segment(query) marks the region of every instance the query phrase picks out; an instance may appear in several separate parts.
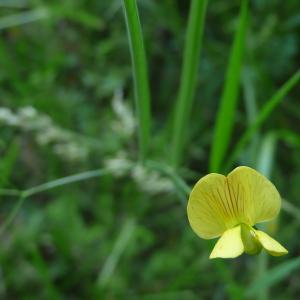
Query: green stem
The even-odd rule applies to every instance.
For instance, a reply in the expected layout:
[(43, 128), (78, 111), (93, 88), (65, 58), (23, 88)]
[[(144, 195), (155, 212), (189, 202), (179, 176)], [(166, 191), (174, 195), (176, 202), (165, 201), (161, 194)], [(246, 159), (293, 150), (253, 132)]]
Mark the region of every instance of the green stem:
[(18, 213), (20, 209), (21, 208), (24, 201), (25, 201), (25, 197), (24, 196), (20, 196), (18, 201), (11, 212), (10, 213), (5, 222), (1, 225), (0, 230), (0, 235), (5, 231), (7, 227), (11, 224)]
[[(268, 269), (268, 255), (266, 252), (262, 251), (262, 253), (260, 253), (258, 257), (257, 272), (257, 278), (259, 278), (264, 277)], [(258, 300), (268, 300), (269, 298), (269, 290), (267, 286), (263, 288), (258, 292), (257, 297)]]
[(177, 175), (173, 168), (170, 167), (161, 163), (162, 162), (157, 162), (149, 160), (146, 165), (149, 168), (159, 172), (160, 173), (169, 178), (170, 178), (173, 183), (180, 198), (182, 205), (186, 205), (187, 201), (186, 200), (191, 191), (191, 189), (183, 179)]
[(111, 173), (111, 169), (95, 169), (97, 170), (93, 170), (76, 174), (51, 181), (45, 183), (28, 189), (23, 191), (22, 193), (22, 197), (26, 198), (35, 194), (61, 186), (72, 183), (85, 180), (96, 177), (102, 176)]
[(171, 160), (174, 167), (178, 166), (181, 160), (186, 141), (185, 135), (187, 131), (189, 118), (194, 97), (196, 86), (197, 72), (199, 64), (205, 16), (207, 4), (207, 0), (192, 0), (190, 9), (185, 46), (184, 52), (183, 63), (178, 98), (176, 103), (174, 119), (173, 131), (171, 151)]
[(135, 93), (135, 100), (138, 119), (139, 150), (140, 160), (145, 161), (148, 151), (151, 126), (150, 97), (150, 93), (146, 57), (143, 40), (142, 31), (137, 8), (136, 0), (123, 0), (123, 7), (127, 26), (128, 36), (132, 61)]
[[(271, 132), (271, 133), (266, 134), (261, 143), (261, 147), (259, 155), (257, 160), (257, 164), (256, 169), (269, 179), (271, 177), (275, 156), (276, 145), (277, 143), (277, 138), (275, 134)], [(264, 277), (268, 269), (268, 257), (267, 253), (263, 251), (258, 257), (257, 266), (257, 278)], [(269, 290), (268, 286), (264, 286), (257, 294), (257, 300), (269, 300)], [(265, 230), (265, 225), (260, 223), (260, 229)]]
[(68, 184), (93, 178), (106, 175), (110, 173), (112, 169), (96, 169), (98, 170), (93, 170), (76, 174), (62, 178), (51, 181), (45, 183), (28, 189), (23, 191), (13, 190), (0, 190), (3, 194), (11, 196), (19, 196), (19, 199), (11, 212), (8, 216), (5, 222), (1, 225), (0, 230), (0, 236), (12, 222), (18, 213), (24, 202), (26, 198), (33, 195), (61, 186)]

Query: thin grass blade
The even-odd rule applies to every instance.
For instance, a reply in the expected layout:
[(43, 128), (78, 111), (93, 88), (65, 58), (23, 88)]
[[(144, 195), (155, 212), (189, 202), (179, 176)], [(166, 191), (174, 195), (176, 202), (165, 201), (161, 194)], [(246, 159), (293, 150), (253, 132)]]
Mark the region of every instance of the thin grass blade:
[[(254, 75), (252, 70), (250, 66), (244, 66), (242, 74), (242, 85), (243, 97), (245, 108), (247, 120), (247, 127), (251, 126), (254, 122), (256, 118), (257, 114), (256, 91), (256, 87)], [(243, 153), (243, 157), (241, 159), (243, 164), (250, 166), (255, 166), (257, 158), (257, 150), (259, 147), (259, 138), (260, 140), (259, 132), (256, 133), (251, 140), (251, 142), (247, 148), (247, 150)]]
[(188, 122), (195, 93), (197, 74), (199, 64), (201, 47), (207, 3), (207, 0), (192, 0), (190, 8), (187, 31), (185, 46), (184, 51), (183, 64), (180, 82), (179, 92), (175, 108), (175, 111), (173, 127), (171, 153), (171, 162), (172, 166), (176, 167), (180, 164), (185, 146), (187, 141), (186, 138), (186, 133), (188, 126)]
[[(261, 145), (258, 157), (256, 160), (257, 162), (256, 169), (261, 173), (268, 178), (270, 178), (272, 173), (273, 166), (276, 147), (277, 139), (276, 133), (271, 132), (267, 134), (262, 138)], [(257, 258), (257, 276), (262, 277), (267, 271), (269, 258), (267, 253), (264, 250)], [(257, 294), (257, 300), (265, 300), (269, 299), (269, 290), (268, 286), (263, 287)], [(266, 226), (263, 222), (259, 227), (260, 230), (266, 231)]]
[(273, 165), (276, 147), (277, 139), (277, 134), (274, 132), (270, 132), (265, 135), (261, 142), (260, 152), (257, 159), (257, 164), (256, 169), (265, 176), (269, 178), (271, 177)]
[(22, 191), (15, 190), (3, 190), (4, 193), (0, 189), (0, 194), (5, 194), (7, 195), (6, 191), (12, 196), (14, 195), (19, 197), (11, 212), (10, 212), (5, 221), (0, 227), (0, 235), (5, 231), (7, 227), (11, 224), (19, 212), (26, 198), (36, 194), (62, 186), (73, 183), (93, 178), (104, 176), (111, 173), (111, 169), (96, 169), (68, 176), (51, 181), (42, 184)]
[(226, 73), (225, 83), (221, 99), (221, 104), (217, 116), (212, 147), (210, 158), (210, 167), (209, 165), (210, 172), (219, 172), (229, 144), (235, 118), (235, 114), (237, 107), (238, 94), (240, 82), (240, 76), (244, 53), (246, 35), (248, 20), (248, 0), (243, 0), (241, 6), (238, 25), (234, 40)]
[(151, 125), (150, 100), (150, 93), (148, 75), (148, 71), (141, 26), (139, 18), (136, 0), (123, 0), (123, 8), (127, 27), (129, 44), (130, 44), (130, 49), (132, 61), (132, 67), (134, 80), (135, 98), (136, 109), (138, 121), (139, 148), (140, 160), (144, 161), (148, 153)]
[(122, 255), (126, 249), (134, 234), (136, 227), (136, 223), (134, 219), (128, 219), (123, 226), (112, 250), (111, 253), (106, 260), (102, 269), (98, 276), (97, 283), (100, 287), (105, 287), (110, 281), (116, 268), (119, 261)]
[(49, 17), (50, 15), (47, 9), (45, 8), (39, 8), (34, 10), (33, 10), (10, 15), (8, 16), (4, 16), (0, 18), (0, 30), (16, 26), (20, 26), (29, 23), (33, 22)]
[(274, 96), (269, 99), (260, 111), (256, 119), (252, 125), (247, 129), (238, 142), (229, 158), (228, 157), (227, 163), (225, 166), (225, 170), (229, 170), (232, 166), (235, 160), (241, 152), (247, 143), (252, 137), (260, 127), (267, 119), (275, 108), (283, 101), (285, 97), (291, 89), (295, 87), (300, 80), (300, 69), (273, 95)]

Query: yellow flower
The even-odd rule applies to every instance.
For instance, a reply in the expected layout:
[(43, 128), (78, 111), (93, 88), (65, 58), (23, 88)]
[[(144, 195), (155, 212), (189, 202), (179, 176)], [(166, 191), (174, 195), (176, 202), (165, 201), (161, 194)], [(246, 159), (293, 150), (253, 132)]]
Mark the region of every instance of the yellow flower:
[(204, 239), (210, 239), (220, 237), (210, 255), (210, 258), (234, 258), (245, 252), (249, 254), (258, 254), (263, 247), (270, 254), (274, 256), (280, 256), (289, 253), (286, 249), (264, 232), (253, 228), (253, 226), (258, 223), (268, 221), (276, 217), (280, 211), (281, 201), (280, 195), (274, 185), (265, 177), (253, 169), (243, 166), (235, 168), (228, 176), (215, 173), (208, 174), (199, 180), (194, 187), (190, 195), (187, 208), (188, 219), (192, 228), (197, 235)]

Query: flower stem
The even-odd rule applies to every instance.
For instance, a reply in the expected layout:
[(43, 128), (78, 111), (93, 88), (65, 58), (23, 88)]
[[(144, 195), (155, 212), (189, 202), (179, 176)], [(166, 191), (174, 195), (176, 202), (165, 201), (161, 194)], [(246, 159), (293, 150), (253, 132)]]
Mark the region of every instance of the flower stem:
[[(266, 272), (268, 268), (268, 257), (266, 252), (265, 251), (261, 251), (263, 252), (258, 256), (258, 263), (257, 270), (258, 270), (257, 274), (258, 278), (262, 277)], [(257, 299), (260, 300), (268, 300), (269, 298), (269, 289), (267, 288), (263, 288), (258, 292)]]

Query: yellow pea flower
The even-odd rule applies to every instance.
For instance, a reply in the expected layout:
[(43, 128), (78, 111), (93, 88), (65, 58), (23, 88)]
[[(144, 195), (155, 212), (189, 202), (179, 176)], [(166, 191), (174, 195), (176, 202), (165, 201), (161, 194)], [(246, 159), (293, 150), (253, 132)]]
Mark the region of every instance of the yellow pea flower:
[(200, 237), (204, 239), (211, 239), (220, 237), (210, 255), (210, 259), (215, 258), (234, 258), (240, 255), (244, 252), (250, 254), (258, 254), (263, 247), (270, 254), (274, 256), (280, 256), (289, 253), (286, 249), (264, 232), (256, 229), (253, 226), (258, 223), (268, 221), (276, 217), (280, 211), (281, 199), (276, 187), (265, 177), (253, 169), (245, 166), (241, 166), (236, 168), (226, 176), (215, 173), (208, 174), (199, 180), (194, 187), (190, 195), (187, 207), (187, 213), (190, 224), (195, 233)]

